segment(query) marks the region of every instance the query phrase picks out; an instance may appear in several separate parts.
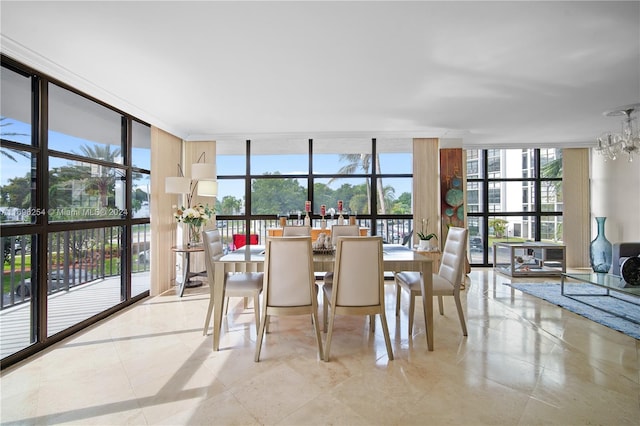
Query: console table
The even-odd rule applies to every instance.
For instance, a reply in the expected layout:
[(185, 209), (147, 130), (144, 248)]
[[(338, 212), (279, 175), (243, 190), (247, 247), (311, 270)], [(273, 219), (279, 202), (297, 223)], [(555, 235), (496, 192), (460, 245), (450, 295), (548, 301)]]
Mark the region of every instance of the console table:
[(493, 265), (495, 270), (513, 277), (534, 276), (560, 275), (566, 271), (565, 245), (548, 243), (540, 242), (520, 242), (516, 243), (506, 242), (498, 242), (493, 244)]

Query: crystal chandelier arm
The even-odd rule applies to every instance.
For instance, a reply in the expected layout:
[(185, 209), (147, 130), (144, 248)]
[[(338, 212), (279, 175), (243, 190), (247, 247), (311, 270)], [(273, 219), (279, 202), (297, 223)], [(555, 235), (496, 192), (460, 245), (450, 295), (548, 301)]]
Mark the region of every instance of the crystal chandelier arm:
[(618, 155), (624, 152), (628, 155), (629, 162), (632, 162), (635, 155), (640, 155), (640, 134), (636, 125), (637, 118), (632, 115), (640, 109), (640, 103), (622, 107), (604, 113), (605, 116), (624, 116), (621, 125), (621, 133), (606, 133), (597, 138), (597, 147), (594, 149), (606, 159), (616, 160)]

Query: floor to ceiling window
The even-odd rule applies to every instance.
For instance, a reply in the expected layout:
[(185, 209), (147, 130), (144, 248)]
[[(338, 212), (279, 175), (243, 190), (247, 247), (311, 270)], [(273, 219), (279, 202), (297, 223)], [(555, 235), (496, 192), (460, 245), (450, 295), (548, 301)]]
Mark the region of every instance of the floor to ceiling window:
[(268, 228), (278, 226), (278, 217), (286, 217), (288, 224), (302, 224), (305, 216), (305, 201), (311, 200), (310, 219), (314, 227), (321, 227), (321, 205), (325, 206), (328, 227), (339, 219), (338, 202), (342, 201), (344, 221), (353, 216), (360, 226), (368, 228), (371, 235), (381, 235), (386, 242), (403, 243), (411, 232), (412, 212), (412, 140), (370, 139), (288, 139), (284, 140), (216, 141), (216, 166), (219, 185), (216, 209), (219, 229), (223, 229), (223, 238), (228, 247), (233, 245), (233, 235), (243, 234), (245, 241), (253, 235), (259, 239), (266, 237)]
[(526, 241), (562, 242), (562, 151), (558, 149), (507, 149), (467, 150), (467, 189), (469, 244), (471, 263), (475, 265), (491, 265), (492, 259), (493, 243), (503, 241), (521, 242)]
[(121, 112), (107, 106), (3, 56), (1, 72), (3, 94), (0, 113), (1, 127), (0, 225), (3, 250), (3, 286), (0, 314), (2, 367), (9, 365), (148, 294), (149, 290), (149, 261), (150, 127)]

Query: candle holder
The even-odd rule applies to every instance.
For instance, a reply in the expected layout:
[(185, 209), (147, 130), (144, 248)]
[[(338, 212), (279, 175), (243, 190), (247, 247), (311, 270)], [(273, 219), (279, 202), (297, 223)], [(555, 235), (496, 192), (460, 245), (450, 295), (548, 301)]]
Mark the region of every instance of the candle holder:
[(339, 213), (337, 225), (344, 225), (343, 208), (343, 202), (342, 200), (338, 200), (337, 204), (338, 208), (338, 213)]

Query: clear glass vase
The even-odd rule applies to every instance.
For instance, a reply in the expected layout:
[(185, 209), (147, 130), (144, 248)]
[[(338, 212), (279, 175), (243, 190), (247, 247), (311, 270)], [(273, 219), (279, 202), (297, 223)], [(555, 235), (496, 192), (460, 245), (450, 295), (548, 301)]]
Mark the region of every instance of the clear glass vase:
[(201, 236), (202, 226), (200, 225), (193, 224), (189, 224), (189, 245), (194, 246), (192, 245), (197, 245), (201, 243)]
[(594, 272), (608, 273), (611, 267), (612, 261), (612, 244), (607, 239), (605, 235), (605, 225), (606, 217), (596, 217), (597, 227), (597, 236), (590, 244), (590, 258), (591, 266)]

